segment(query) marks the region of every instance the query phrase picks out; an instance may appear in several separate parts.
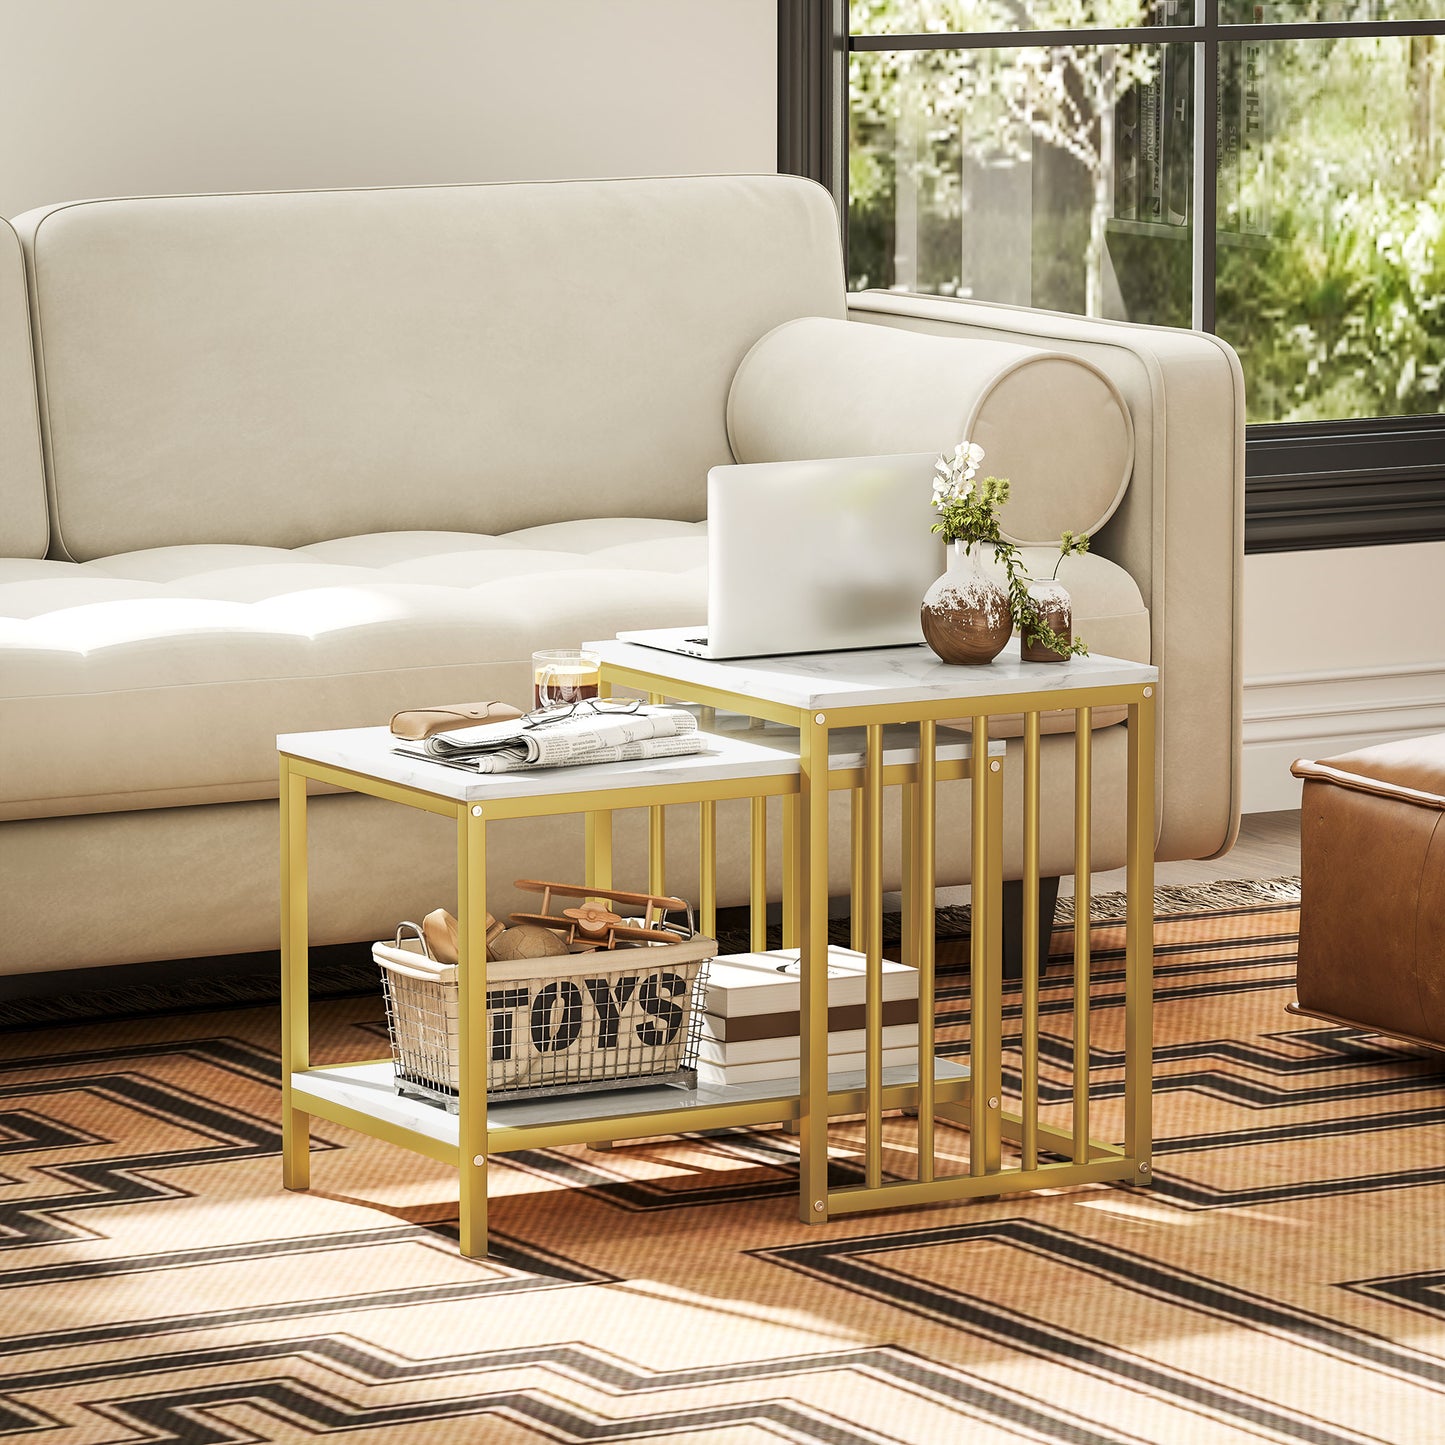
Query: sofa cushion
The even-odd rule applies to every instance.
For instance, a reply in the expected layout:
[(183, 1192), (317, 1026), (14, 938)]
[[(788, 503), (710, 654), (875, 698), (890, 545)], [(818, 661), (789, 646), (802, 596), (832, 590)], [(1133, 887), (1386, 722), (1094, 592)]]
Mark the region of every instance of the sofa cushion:
[(23, 254), (16, 233), (0, 218), (0, 557), (40, 558), (46, 554), (49, 532)]
[[(201, 546), (155, 549), (87, 562), (0, 560), (0, 818), (24, 818), (263, 798), (275, 796), (277, 733), (380, 724), (404, 708), (487, 698), (530, 703), (530, 652), (632, 628), (695, 624), (706, 615), (706, 527), (666, 520), (605, 518), (544, 526), (499, 536), (441, 532), (358, 535), (291, 550), (252, 546)], [(1099, 652), (1148, 659), (1148, 620), (1131, 579), (1102, 557), (1066, 561), (1080, 631)]]
[(1045, 349), (998, 341), (938, 337), (818, 317), (786, 321), (758, 341), (740, 365), (728, 398), (728, 428), (733, 451), (739, 462), (952, 450), (965, 435), (986, 449), (985, 473), (1010, 478), (1012, 495), (1002, 514), (1004, 536), (1019, 543), (1054, 544), (1063, 530), (1094, 532), (1106, 522), (1121, 502), (1133, 468), (1133, 428), (1127, 407), (1116, 385), (1093, 363)]
[(275, 796), (275, 736), (281, 732), (383, 723), (401, 708), (492, 697), (528, 704), (531, 651), (625, 628), (696, 623), (706, 610), (704, 526), (665, 520), (608, 518), (539, 527), (499, 536), (438, 532), (352, 536), (293, 550), (252, 546), (198, 546), (148, 550), (82, 564), (25, 559), (0, 563), (0, 818), (33, 817)]
[(236, 542), (292, 549), (334, 536), (425, 528), (495, 533), (587, 516), (703, 517), (707, 468), (732, 461), (723, 424), (728, 387), (746, 349), (779, 321), (803, 315), (843, 316), (845, 296), (836, 212), (823, 188), (793, 176), (726, 176), (123, 199), (58, 206), (16, 219), (30, 252), (57, 538), (67, 557), (84, 560), (170, 545)]

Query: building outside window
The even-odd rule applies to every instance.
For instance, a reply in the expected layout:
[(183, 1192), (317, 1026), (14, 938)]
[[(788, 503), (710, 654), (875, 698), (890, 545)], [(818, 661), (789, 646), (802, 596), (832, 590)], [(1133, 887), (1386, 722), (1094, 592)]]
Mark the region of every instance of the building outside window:
[[(846, 205), (849, 284), (1015, 303), (1108, 318), (1215, 330), (1237, 349), (1246, 375), (1252, 475), (1271, 451), (1306, 476), (1362, 481), (1409, 474), (1445, 501), (1445, 33), (1440, 0), (850, 0), (846, 38)], [(1322, 457), (1357, 447), (1340, 473)]]

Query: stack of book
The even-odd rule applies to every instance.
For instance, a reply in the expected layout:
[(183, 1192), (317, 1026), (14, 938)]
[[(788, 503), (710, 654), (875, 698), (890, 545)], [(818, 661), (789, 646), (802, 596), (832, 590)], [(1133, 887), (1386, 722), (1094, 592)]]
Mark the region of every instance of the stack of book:
[[(800, 1045), (799, 951), (792, 949), (717, 956), (711, 963), (707, 981), (706, 1006), (697, 1064), (699, 1085), (724, 1086), (775, 1080), (798, 1081)], [(863, 1071), (865, 1064), (866, 959), (862, 953), (839, 947), (829, 948), (829, 1075)], [(883, 1067), (917, 1066), (918, 974), (913, 968), (886, 960), (882, 961)]]

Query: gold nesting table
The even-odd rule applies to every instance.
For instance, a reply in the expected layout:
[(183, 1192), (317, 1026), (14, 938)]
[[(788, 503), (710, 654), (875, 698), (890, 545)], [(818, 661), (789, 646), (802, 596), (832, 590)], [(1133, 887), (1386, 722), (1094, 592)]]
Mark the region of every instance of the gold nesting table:
[[(716, 662), (619, 641), (586, 644), (601, 657), (604, 688), (620, 688), (746, 714), (797, 729), (799, 761), (796, 865), (785, 881), (801, 951), (800, 1216), (805, 1223), (861, 1211), (1092, 1182), (1151, 1180), (1152, 966), (1156, 668), (1115, 658), (1087, 656), (1061, 664), (1021, 662), (1015, 642), (988, 666), (946, 666), (925, 646)], [(1127, 904), (1124, 994), (1124, 1139), (1096, 1140), (1091, 1129), (1089, 876), (1091, 859), (1093, 708), (1127, 707)], [(836, 730), (861, 728), (866, 740), (854, 801), (852, 851), (854, 942), (867, 958), (863, 1182), (830, 1188), (828, 1166), (832, 1105), (828, 1098), (826, 959), (828, 894), (829, 741)], [(1040, 1121), (1038, 940), (1041, 714), (1074, 708), (1074, 853), (1076, 896), (1072, 1112), (1067, 1130)], [(927, 1063), (933, 1056), (937, 739), (940, 719), (969, 717), (974, 757), (988, 757), (984, 786), (971, 787), (971, 932), (968, 1073), (962, 1089), (945, 1088)], [(884, 731), (902, 726), (917, 730), (916, 762), (903, 799), (903, 959), (919, 971), (919, 1058), (915, 1178), (884, 1178), (884, 1113), (889, 1107), (882, 1058), (882, 892)], [(991, 719), (1022, 714), (1023, 954), (1019, 1108), (1005, 1108), (1002, 1072), (1002, 763), (989, 744)], [(936, 1162), (936, 1118), (967, 1126), (970, 1136), (967, 1173), (942, 1174)], [(1017, 1157), (1005, 1163), (1000, 1145), (1006, 1137), (1017, 1144)]]
[[(488, 1160), (490, 1154), (579, 1143), (614, 1142), (709, 1129), (786, 1124), (800, 1134), (800, 1218), (812, 1223), (845, 1213), (1091, 1181), (1148, 1182), (1150, 1163), (1154, 669), (1106, 658), (1078, 658), (1063, 666), (1000, 660), (985, 668), (946, 667), (922, 647), (728, 663), (706, 662), (621, 642), (588, 644), (602, 656), (604, 691), (620, 688), (697, 705), (710, 750), (694, 757), (482, 776), (394, 754), (385, 728), (288, 735), (279, 738), (281, 815), (283, 1185), (310, 1187), (310, 1119), (323, 1119), (457, 1167), (462, 1254), (486, 1253)], [(698, 809), (700, 928), (715, 932), (718, 802), (749, 800), (751, 947), (766, 946), (768, 799), (781, 799), (784, 944), (802, 951), (800, 1080), (690, 1089), (665, 1086), (522, 1100), (487, 1097), (485, 943), (488, 823), (502, 819), (575, 814), (584, 828), (586, 882), (602, 891), (613, 886), (612, 818), (619, 809), (649, 810), (648, 890), (663, 892), (667, 809), (685, 805)], [(321, 783), (441, 815), (454, 824), (461, 948), (457, 1112), (396, 1093), (390, 1058), (313, 1068), (308, 1053), (307, 782)], [(1122, 1143), (1090, 1137), (1087, 924), (1076, 927), (1075, 1099), (1069, 1131), (1039, 1122), (1037, 913), (1040, 713), (1063, 706), (1079, 709), (1075, 740), (1077, 873), (1087, 880), (1090, 830), (1090, 708), (1128, 706), (1128, 907), (1125, 991), (1125, 1123)], [(968, 781), (972, 824), (971, 1024), (966, 1062), (935, 1056), (933, 913), (938, 783)], [(1003, 1107), (1001, 960), (1003, 744), (988, 741), (990, 717), (1023, 713), (1025, 913), (1021, 1108)], [(866, 1068), (858, 1074), (829, 1073), (827, 1055), (828, 796), (839, 789), (851, 793), (853, 945), (867, 956)], [(883, 792), (898, 785), (903, 795), (903, 958), (919, 971), (919, 1068), (882, 1068)], [(863, 1118), (863, 1182), (830, 1189), (827, 1170), (830, 1127)], [(883, 1114), (917, 1111), (916, 1178), (884, 1178)], [(948, 1175), (935, 1161), (935, 1119), (969, 1129), (968, 1172)], [(972, 719), (972, 739), (938, 724), (963, 715)], [(1003, 1159), (1001, 1140), (1017, 1140), (1017, 1159)]]

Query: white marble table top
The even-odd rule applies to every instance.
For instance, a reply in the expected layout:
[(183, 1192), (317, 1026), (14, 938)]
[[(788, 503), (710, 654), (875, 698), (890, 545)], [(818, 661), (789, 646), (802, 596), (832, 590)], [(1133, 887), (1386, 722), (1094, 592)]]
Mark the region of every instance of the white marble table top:
[[(323, 731), (277, 736), (278, 752), (462, 803), (481, 803), (519, 797), (607, 791), (611, 789), (797, 775), (799, 770), (797, 730), (770, 724), (755, 726), (736, 714), (718, 714), (713, 730), (703, 729), (707, 751), (679, 757), (487, 774), (394, 751), (391, 731), (383, 727)], [(830, 738), (830, 766), (841, 769), (862, 765), (863, 729), (837, 729)], [(916, 738), (900, 725), (884, 729), (884, 764), (916, 762)], [(969, 735), (940, 727), (936, 751), (938, 761), (960, 760), (971, 755)], [(990, 742), (990, 755), (1003, 755), (1003, 742)]]
[(1022, 662), (1016, 638), (993, 662), (985, 665), (946, 665), (925, 645), (719, 661), (698, 658), (618, 640), (585, 643), (606, 664), (635, 669), (682, 685), (712, 688), (802, 710), (944, 701), (975, 702), (1038, 692), (1060, 692), (1059, 707), (1071, 706), (1065, 694), (1084, 688), (1155, 683), (1159, 674), (1154, 666), (1094, 654), (1058, 663)]

